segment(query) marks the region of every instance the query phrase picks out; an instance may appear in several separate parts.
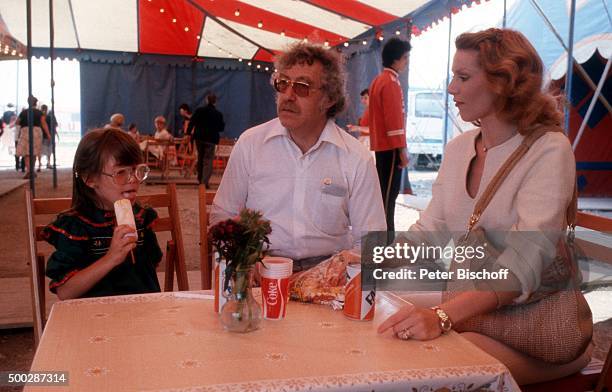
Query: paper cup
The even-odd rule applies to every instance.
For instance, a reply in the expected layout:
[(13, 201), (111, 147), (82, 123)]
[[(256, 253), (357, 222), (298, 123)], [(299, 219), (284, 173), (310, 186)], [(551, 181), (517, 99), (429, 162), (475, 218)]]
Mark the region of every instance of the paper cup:
[(347, 317), (354, 320), (361, 320), (368, 321), (373, 320), (375, 309), (375, 290), (362, 291), (361, 280), (361, 264), (348, 264), (346, 268), (347, 282), (345, 288), (345, 299), (343, 311), (343, 314)]
[(265, 257), (259, 269), (261, 280), (261, 287), (263, 314), (264, 318), (271, 320), (278, 320), (285, 318), (287, 304), (289, 300), (289, 279), (292, 274), (292, 266), (293, 262), (291, 259), (280, 257)]

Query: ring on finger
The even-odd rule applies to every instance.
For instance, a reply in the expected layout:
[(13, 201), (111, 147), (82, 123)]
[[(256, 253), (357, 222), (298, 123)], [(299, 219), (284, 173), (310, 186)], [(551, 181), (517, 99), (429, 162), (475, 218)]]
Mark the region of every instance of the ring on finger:
[(409, 328), (406, 328), (396, 333), (396, 335), (399, 339), (403, 340), (407, 340), (411, 339), (412, 334)]

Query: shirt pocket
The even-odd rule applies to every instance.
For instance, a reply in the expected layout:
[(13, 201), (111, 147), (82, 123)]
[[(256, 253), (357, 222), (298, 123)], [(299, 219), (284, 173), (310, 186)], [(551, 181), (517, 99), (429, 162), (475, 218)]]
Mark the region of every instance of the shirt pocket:
[(346, 203), (348, 194), (348, 190), (344, 185), (338, 184), (330, 184), (322, 183), (314, 200), (317, 201), (314, 207), (314, 224), (319, 230), (328, 235), (333, 236), (337, 236), (345, 234), (348, 230), (349, 222)]

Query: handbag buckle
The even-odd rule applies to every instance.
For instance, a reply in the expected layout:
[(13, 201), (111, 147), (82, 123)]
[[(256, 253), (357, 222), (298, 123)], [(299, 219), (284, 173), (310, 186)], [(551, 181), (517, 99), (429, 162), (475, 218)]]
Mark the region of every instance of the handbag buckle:
[(476, 213), (473, 213), (469, 219), (466, 232), (464, 236), (464, 240), (466, 240), (468, 236), (468, 235), (473, 228), (478, 222), (480, 218), (480, 214)]

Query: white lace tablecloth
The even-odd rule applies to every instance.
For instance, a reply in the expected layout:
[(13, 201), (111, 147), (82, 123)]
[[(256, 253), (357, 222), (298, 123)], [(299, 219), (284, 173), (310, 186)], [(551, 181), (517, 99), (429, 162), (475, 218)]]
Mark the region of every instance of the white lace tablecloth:
[[(32, 365), (32, 371), (69, 371), (69, 384), (67, 388), (48, 388), (55, 391), (311, 391), (433, 391), (444, 388), (451, 390), (519, 391), (518, 386), (502, 364), (453, 332), (432, 341), (401, 341), (389, 335), (377, 335), (376, 326), (397, 307), (397, 299), (388, 295), (379, 295), (375, 320), (370, 322), (348, 320), (342, 313), (325, 306), (290, 302), (285, 320), (277, 321), (264, 320), (260, 330), (245, 334), (225, 332), (214, 309), (211, 297), (200, 292), (185, 293), (167, 293), (72, 300), (59, 302), (54, 305)], [(46, 388), (32, 387), (24, 390), (40, 391)]]

